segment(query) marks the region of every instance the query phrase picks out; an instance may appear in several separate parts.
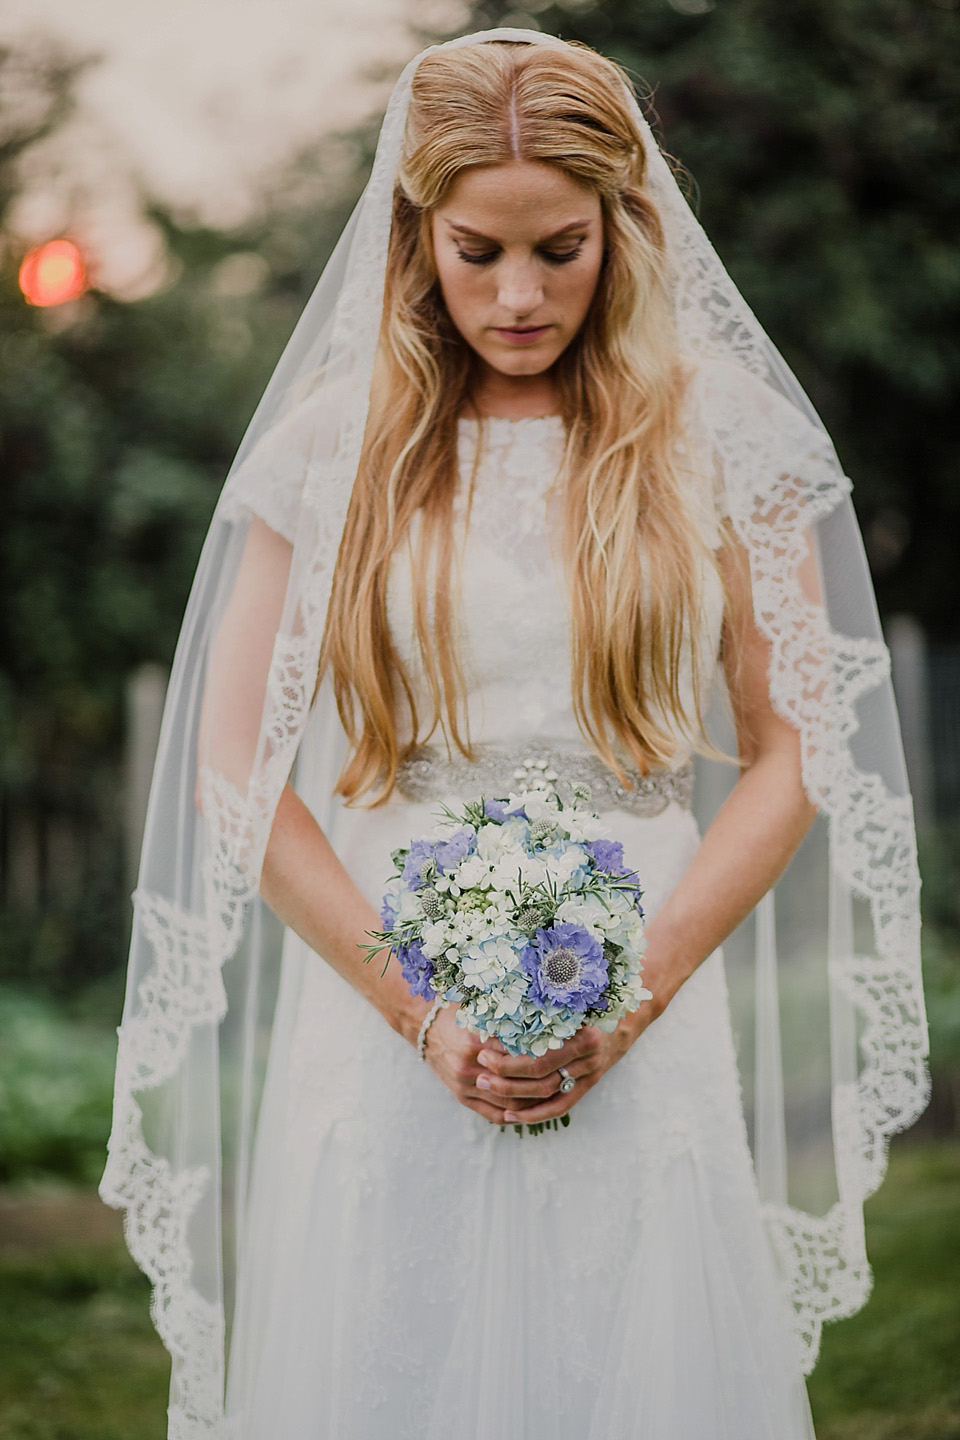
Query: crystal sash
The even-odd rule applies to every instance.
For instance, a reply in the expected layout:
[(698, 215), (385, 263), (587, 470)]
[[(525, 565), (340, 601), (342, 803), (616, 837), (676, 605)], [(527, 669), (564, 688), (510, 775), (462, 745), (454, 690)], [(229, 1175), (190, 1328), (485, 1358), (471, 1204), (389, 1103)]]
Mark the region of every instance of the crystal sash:
[(578, 797), (599, 812), (615, 809), (650, 818), (663, 812), (671, 802), (689, 810), (692, 801), (694, 769), (691, 759), (676, 768), (653, 769), (645, 775), (633, 769), (624, 770), (629, 788), (591, 751), (570, 750), (534, 743), (514, 748), (492, 745), (476, 745), (473, 761), (460, 754), (450, 756), (431, 746), (420, 746), (399, 764), (396, 783), (397, 791), (408, 801), (425, 802), (451, 795), (502, 797), (526, 789), (554, 789), (565, 802)]

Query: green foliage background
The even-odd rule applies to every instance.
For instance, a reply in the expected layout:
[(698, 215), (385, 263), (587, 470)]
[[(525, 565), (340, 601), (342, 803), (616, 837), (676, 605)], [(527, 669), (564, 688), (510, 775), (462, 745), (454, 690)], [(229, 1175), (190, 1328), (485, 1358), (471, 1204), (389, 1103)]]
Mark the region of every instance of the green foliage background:
[[(94, 289), (79, 302), (48, 311), (25, 305), (16, 280), (23, 249), (8, 235), (0, 251), (0, 472), (3, 476), (4, 521), (0, 534), (0, 976), (68, 993), (120, 966), (129, 914), (122, 851), (122, 753), (125, 680), (141, 661), (170, 662), (200, 547), (227, 468), (271, 370), (359, 189), (369, 138), (361, 131), (296, 157), (265, 193), (257, 220), (234, 232), (203, 227), (144, 197), (144, 213), (163, 234), (169, 282), (148, 299), (126, 304)], [(79, 63), (49, 49), (0, 50), (0, 228), (20, 191), (23, 162), (69, 115)], [(23, 896), (15, 883), (21, 814), (41, 837), (62, 821), (83, 837), (81, 852), (61, 864), (48, 855), (36, 891)]]
[[(169, 662), (206, 522), (244, 426), (356, 192), (370, 153), (372, 131), (321, 140), (266, 186), (257, 220), (236, 231), (204, 227), (144, 197), (144, 210), (165, 238), (169, 281), (155, 296), (127, 305), (95, 290), (76, 305), (48, 313), (25, 306), (15, 280), (21, 251), (9, 238), (0, 252), (0, 466), (4, 479), (4, 523), (0, 537), (0, 807), (82, 817), (88, 839), (72, 876), (49, 859), (39, 894), (25, 901), (0, 881), (0, 977), (34, 979), (65, 991), (118, 966), (127, 921), (118, 776), (125, 677), (141, 661)], [(960, 514), (956, 440), (960, 363), (960, 53), (956, 0), (677, 0), (578, 0), (511, 10), (506, 0), (484, 0), (470, 9), (464, 30), (509, 19), (586, 42), (619, 59), (647, 90), (666, 145), (691, 174), (702, 220), (739, 285), (804, 382), (835, 436), (854, 488), (883, 613), (912, 612), (935, 640), (960, 640), (960, 568), (953, 562)], [(68, 115), (81, 62), (53, 50), (0, 51), (0, 227), (19, 191), (24, 160)]]
[(955, 0), (674, 0), (601, 0), (597, 3), (510, 5), (508, 0), (482, 0), (466, 28), (526, 20), (566, 39), (582, 41), (621, 62), (647, 93), (663, 142), (693, 177), (701, 220), (736, 282), (814, 400), (851, 475), (883, 613), (915, 614), (934, 638), (960, 638), (960, 573), (953, 560), (960, 527), (957, 402), (960, 389), (960, 56)]

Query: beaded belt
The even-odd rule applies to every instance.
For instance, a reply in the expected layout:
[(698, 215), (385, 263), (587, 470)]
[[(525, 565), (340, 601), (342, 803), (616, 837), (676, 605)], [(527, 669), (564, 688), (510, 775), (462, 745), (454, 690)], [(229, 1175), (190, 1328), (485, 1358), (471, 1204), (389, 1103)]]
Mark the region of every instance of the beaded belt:
[(694, 771), (692, 760), (674, 769), (656, 769), (645, 774), (627, 769), (629, 788), (592, 752), (572, 751), (536, 744), (514, 749), (493, 745), (477, 745), (473, 762), (460, 754), (450, 757), (429, 745), (419, 747), (400, 763), (395, 787), (406, 800), (422, 802), (436, 800), (452, 794), (496, 797), (531, 789), (552, 789), (566, 802), (578, 797), (596, 811), (618, 809), (649, 818), (663, 812), (671, 802), (689, 810), (692, 800)]

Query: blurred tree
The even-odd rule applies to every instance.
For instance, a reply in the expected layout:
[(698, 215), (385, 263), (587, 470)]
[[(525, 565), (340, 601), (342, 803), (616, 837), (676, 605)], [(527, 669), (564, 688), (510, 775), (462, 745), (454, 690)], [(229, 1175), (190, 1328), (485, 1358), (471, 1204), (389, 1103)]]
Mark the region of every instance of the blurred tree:
[(479, 0), (464, 30), (504, 23), (528, 24), (592, 46), (622, 63), (649, 90), (661, 137), (696, 180), (700, 217), (732, 275), (813, 398), (855, 483), (855, 495), (883, 612), (912, 612), (935, 638), (960, 638), (958, 423), (960, 391), (960, 55), (957, 0), (681, 0), (560, 0), (556, 3)]
[[(0, 463), (5, 482), (0, 557), (0, 975), (42, 975), (61, 984), (115, 967), (126, 922), (117, 800), (125, 677), (141, 660), (169, 661), (207, 519), (243, 427), (357, 192), (372, 146), (373, 129), (318, 142), (266, 185), (256, 219), (233, 232), (204, 226), (145, 199), (144, 210), (166, 241), (168, 284), (148, 299), (126, 304), (96, 290), (71, 305), (45, 312), (26, 306), (15, 282), (21, 248), (9, 237), (0, 251)], [(850, 471), (884, 609), (913, 611), (933, 635), (952, 640), (960, 623), (960, 570), (954, 562), (960, 492), (952, 468), (960, 353), (960, 253), (955, 244), (960, 196), (960, 53), (955, 43), (956, 0), (799, 0), (785, 9), (765, 0), (608, 0), (562, 7), (527, 0), (542, 28), (595, 45), (650, 82), (668, 145), (697, 179), (702, 217), (730, 270), (820, 407)], [(82, 61), (50, 50), (0, 50), (0, 225), (20, 191), (22, 161), (67, 118)], [(505, 0), (482, 0), (469, 28), (505, 19)]]
[[(355, 194), (367, 140), (363, 133), (306, 151), (273, 181), (254, 222), (231, 232), (202, 227), (145, 199), (143, 208), (166, 242), (168, 283), (152, 297), (128, 304), (94, 290), (76, 302), (45, 311), (26, 305), (16, 282), (23, 247), (8, 237), (0, 256), (0, 464), (4, 478), (0, 563), (0, 975), (70, 985), (117, 966), (128, 915), (122, 877), (119, 780), (125, 679), (140, 661), (170, 661), (200, 546), (223, 479), (246, 423)], [(0, 225), (18, 194), (23, 157), (67, 118), (80, 63), (54, 51), (0, 52)]]

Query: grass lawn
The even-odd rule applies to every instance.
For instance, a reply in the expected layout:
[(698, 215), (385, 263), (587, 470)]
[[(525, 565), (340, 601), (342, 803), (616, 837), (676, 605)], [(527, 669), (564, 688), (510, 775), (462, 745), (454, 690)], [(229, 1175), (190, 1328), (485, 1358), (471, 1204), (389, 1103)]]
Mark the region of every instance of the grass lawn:
[(155, 1334), (148, 1315), (149, 1287), (125, 1252), (118, 1217), (88, 1191), (39, 1192), (34, 1196), (8, 1191), (0, 1195), (0, 1436), (4, 1440), (163, 1440), (169, 1371), (167, 1356)]
[[(116, 1217), (86, 1191), (36, 1192), (0, 1191), (0, 1440), (163, 1440), (168, 1364), (147, 1317), (147, 1286), (125, 1255)], [(875, 1268), (875, 1291), (861, 1315), (827, 1328), (821, 1360), (809, 1385), (819, 1440), (960, 1440), (960, 1143), (914, 1146), (905, 1141), (895, 1149), (887, 1182), (868, 1207), (868, 1243)]]
[(866, 1307), (856, 1316), (825, 1328), (821, 1358), (808, 1386), (819, 1440), (960, 1440), (960, 1142), (912, 1145), (907, 1137), (893, 1148), (888, 1179), (866, 1206), (868, 1251), (874, 1268), (874, 1291)]

